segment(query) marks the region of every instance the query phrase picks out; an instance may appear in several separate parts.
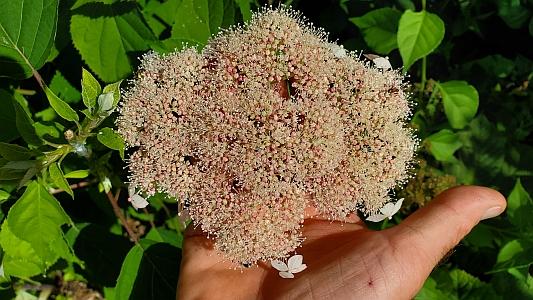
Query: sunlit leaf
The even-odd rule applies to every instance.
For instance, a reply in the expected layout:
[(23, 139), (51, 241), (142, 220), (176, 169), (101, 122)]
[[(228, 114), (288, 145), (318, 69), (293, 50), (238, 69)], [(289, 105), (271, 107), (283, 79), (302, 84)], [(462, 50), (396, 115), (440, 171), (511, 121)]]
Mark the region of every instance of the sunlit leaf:
[(533, 230), (533, 218), (531, 218), (531, 213), (533, 210), (533, 201), (530, 195), (524, 188), (519, 178), (515, 184), (513, 189), (508, 197), (507, 213), (509, 217), (509, 221), (515, 225), (518, 228), (526, 230)]
[(479, 104), (479, 96), (477, 90), (466, 82), (464, 81), (449, 81), (442, 83), (437, 83), (437, 86), (442, 96), (445, 113), (451, 126), (456, 129), (462, 129), (471, 121), (477, 112)]
[(398, 23), (401, 16), (401, 12), (392, 8), (381, 8), (379, 9), (373, 10), (366, 14), (360, 17), (353, 18), (349, 19), (362, 31), (365, 41), (370, 48), (377, 53), (385, 55), (398, 47), (397, 40)]
[(82, 96), (84, 104), (90, 109), (94, 108), (96, 104), (96, 99), (102, 91), (101, 87), (99, 83), (89, 71), (82, 69), (82, 83), (81, 81), (82, 89)]
[(107, 128), (102, 128), (97, 135), (97, 139), (103, 144), (109, 148), (114, 150), (118, 150), (120, 154), (121, 158), (124, 158), (124, 148), (125, 146), (123, 138), (120, 135), (110, 128), (105, 127)]
[(134, 2), (128, 1), (95, 1), (80, 1), (74, 6), (70, 29), (74, 45), (90, 68), (105, 82), (115, 82), (130, 75), (133, 70), (133, 61), (127, 56), (133, 52), (148, 50), (151, 40), (156, 39), (143, 21)]
[(53, 45), (56, 30), (58, 7), (58, 0), (0, 0), (0, 62), (2, 66), (0, 69), (0, 76), (21, 77), (26, 78), (32, 76), (32, 68), (37, 69), (41, 68), (46, 61)]
[[(33, 180), (28, 186), (23, 194), (11, 208), (8, 214), (7, 219), (11, 232), (19, 238), (29, 243), (38, 255), (49, 265), (53, 264), (59, 256), (72, 261), (72, 257), (67, 255), (63, 250), (68, 248), (63, 237), (61, 226), (65, 224), (72, 224), (72, 222), (59, 203), (53, 196), (49, 194), (45, 187)], [(50, 247), (50, 243), (54, 243), (55, 247)]]
[(434, 51), (441, 42), (444, 36), (445, 29), (444, 22), (436, 15), (426, 11), (416, 12), (408, 10), (403, 13), (400, 19), (398, 28), (397, 41), (399, 49), (403, 62), (405, 72), (409, 69), (413, 63)]
[(52, 90), (51, 90), (47, 87), (45, 87), (45, 92), (50, 104), (57, 114), (67, 121), (72, 121), (76, 122), (79, 121), (79, 117), (74, 109), (72, 109), (69, 105), (54, 94)]
[(55, 185), (59, 188), (64, 190), (66, 192), (73, 198), (74, 198), (73, 190), (72, 190), (63, 173), (58, 163), (54, 163), (50, 165), (49, 170), (50, 176)]
[(437, 160), (446, 162), (450, 162), (455, 160), (453, 155), (462, 145), (457, 135), (452, 131), (447, 129), (443, 129), (438, 132), (431, 135), (432, 136), (427, 137), (426, 141), (428, 144), (429, 151)]

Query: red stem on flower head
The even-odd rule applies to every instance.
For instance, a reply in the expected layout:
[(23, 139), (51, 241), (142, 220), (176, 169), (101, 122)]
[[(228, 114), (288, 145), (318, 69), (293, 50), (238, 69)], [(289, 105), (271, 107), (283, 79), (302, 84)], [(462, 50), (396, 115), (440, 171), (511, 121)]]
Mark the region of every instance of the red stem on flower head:
[(290, 97), (289, 89), (288, 85), (290, 84), (289, 81), (285, 80), (283, 80), (275, 82), (275, 86), (274, 86), (276, 90), (282, 98), (287, 99), (291, 98)]

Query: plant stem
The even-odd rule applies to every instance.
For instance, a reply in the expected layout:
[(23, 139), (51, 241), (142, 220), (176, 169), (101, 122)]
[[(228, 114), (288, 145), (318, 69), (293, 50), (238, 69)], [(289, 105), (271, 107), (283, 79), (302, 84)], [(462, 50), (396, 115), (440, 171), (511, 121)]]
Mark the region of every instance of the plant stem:
[[(82, 182), (71, 184), (70, 187), (72, 190), (80, 188), (86, 187), (94, 183), (96, 181), (82, 181)], [(52, 189), (52, 188), (48, 191), (52, 194), (56, 194), (65, 191), (62, 189)]]
[(118, 189), (116, 194), (114, 197), (111, 191), (110, 191), (106, 193), (107, 197), (113, 208), (114, 213), (119, 219), (123, 226), (126, 230), (131, 240), (133, 240), (137, 245), (139, 241), (138, 238), (133, 231), (129, 226), (125, 217), (117, 202), (120, 194), (120, 189)]
[(426, 10), (426, 0), (421, 0), (422, 6), (422, 10)]
[(422, 100), (424, 94), (427, 78), (426, 72), (427, 66), (427, 58), (425, 55), (422, 59), (421, 74), (420, 94), (420, 100)]

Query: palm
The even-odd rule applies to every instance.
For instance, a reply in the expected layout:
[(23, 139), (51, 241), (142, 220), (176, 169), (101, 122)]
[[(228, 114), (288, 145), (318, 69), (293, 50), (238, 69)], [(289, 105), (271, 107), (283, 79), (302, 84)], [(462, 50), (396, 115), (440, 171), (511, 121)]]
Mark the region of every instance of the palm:
[[(493, 198), (491, 208), (496, 202), (500, 208), (506, 206), (500, 195), (484, 188), (464, 187), (446, 193), (431, 205), (410, 217), (400, 226), (377, 232), (368, 230), (359, 219), (353, 218), (351, 223), (343, 223), (309, 219), (304, 222), (303, 234), (307, 238), (302, 247), (297, 249), (298, 254), (302, 254), (308, 267), (305, 271), (296, 274), (294, 279), (284, 279), (278, 276), (278, 272), (266, 263), (259, 263), (258, 267), (241, 270), (226, 262), (214, 250), (211, 242), (202, 235), (190, 235), (184, 243), (182, 265), (178, 290), (178, 298), (189, 299), (377, 299), (408, 299), (415, 295), (439, 259), (465, 235), (482, 217), (486, 209), (471, 210), (467, 217), (453, 208), (454, 203), (465, 199), (456, 200), (457, 190), (466, 189), (479, 189)], [(435, 221), (444, 218), (453, 225), (455, 221), (460, 226), (451, 231)], [(488, 206), (489, 202), (480, 204)]]

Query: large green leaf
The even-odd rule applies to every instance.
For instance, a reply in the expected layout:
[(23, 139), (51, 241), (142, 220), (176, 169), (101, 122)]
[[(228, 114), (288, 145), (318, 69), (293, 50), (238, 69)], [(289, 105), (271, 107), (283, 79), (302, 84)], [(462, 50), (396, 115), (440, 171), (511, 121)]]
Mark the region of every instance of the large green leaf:
[(218, 31), (219, 27), (223, 25), (224, 21), (225, 6), (234, 1), (208, 0), (183, 0), (178, 7), (174, 16), (175, 20), (172, 30), (172, 38), (191, 41), (199, 45), (205, 45), (210, 36)]
[(513, 189), (508, 197), (507, 213), (509, 217), (509, 221), (513, 224), (518, 228), (531, 232), (533, 229), (533, 218), (531, 217), (531, 213), (533, 210), (533, 201), (531, 197), (522, 185), (520, 179), (518, 179)]
[(18, 101), (12, 101), (13, 106), (15, 111), (16, 122), (16, 126), (18, 131), (24, 140), (30, 145), (39, 145), (43, 143), (37, 134), (35, 129), (33, 125), (34, 121), (31, 118), (26, 111)]
[(35, 181), (29, 184), (24, 193), (11, 208), (7, 217), (9, 223), (9, 227), (12, 233), (19, 238), (29, 243), (38, 255), (49, 265), (55, 262), (59, 256), (72, 260), (68, 246), (64, 240), (61, 225), (72, 223), (69, 217), (62, 208), (59, 203), (53, 196), (49, 194), (45, 187)]
[(37, 69), (41, 68), (44, 64), (49, 54), (55, 38), (58, 8), (58, 0), (0, 0), (0, 63), (2, 66), (0, 69), (0, 76), (21, 77), (27, 78), (32, 75), (32, 68)]
[(398, 28), (397, 41), (399, 49), (403, 62), (405, 72), (409, 69), (413, 63), (434, 51), (441, 42), (444, 36), (445, 29), (444, 22), (436, 15), (426, 11), (416, 12), (408, 10), (403, 13), (400, 19)]
[(34, 250), (30, 243), (19, 238), (12, 233), (6, 220), (2, 225), (0, 232), (0, 245), (4, 252), (2, 263), (5, 273), (12, 276), (27, 278), (36, 275), (45, 271), (47, 264)]
[(440, 268), (433, 272), (415, 298), (417, 300), (491, 300), (503, 300), (500, 296), (496, 295), (494, 290), (491, 286), (472, 275), (460, 269), (454, 269), (450, 270), (446, 268)]
[(63, 100), (68, 103), (78, 103), (81, 98), (81, 93), (64, 77), (60, 71), (56, 71), (56, 72), (51, 81), (49, 85), (50, 90), (51, 90), (59, 97)]
[(455, 160), (454, 155), (453, 157), (454, 152), (462, 146), (457, 135), (449, 129), (444, 129), (434, 134), (433, 134), (426, 139), (429, 147), (429, 151), (437, 160), (445, 162), (450, 162)]
[(179, 249), (166, 243), (159, 243), (145, 239), (132, 248), (124, 260), (115, 290), (115, 299), (175, 299), (176, 291), (179, 269)]
[(380, 9), (373, 10), (363, 16), (349, 19), (362, 31), (365, 42), (366, 42), (369, 47), (379, 54), (387, 54), (398, 47), (397, 40), (398, 23), (401, 16), (401, 12), (392, 8), (382, 8)]
[(152, 228), (148, 233), (145, 238), (148, 239), (158, 242), (162, 242), (169, 243), (169, 244), (178, 248), (182, 248), (183, 238), (183, 236), (181, 232), (173, 230), (169, 230), (164, 228)]
[(2, 157), (10, 161), (15, 161), (26, 160), (33, 156), (33, 153), (28, 149), (24, 147), (14, 144), (9, 144), (1, 142), (0, 143), (0, 157)]
[(456, 129), (462, 129), (471, 121), (477, 112), (479, 104), (479, 96), (477, 90), (471, 85), (464, 81), (449, 81), (442, 83), (437, 83), (437, 86), (442, 96), (445, 113), (451, 126)]
[(127, 56), (136, 52), (147, 50), (154, 36), (141, 17), (134, 2), (126, 1), (78, 1), (73, 10), (70, 28), (73, 42), (84, 60), (95, 73), (105, 82), (115, 82), (131, 74), (133, 69), (132, 60)]
[(20, 136), (17, 130), (16, 121), (16, 114), (12, 103), (15, 101), (13, 98), (12, 94), (0, 88), (0, 105), (3, 109), (0, 109), (0, 124), (2, 124), (2, 130), (0, 130), (0, 141), (5, 142), (10, 142)]

